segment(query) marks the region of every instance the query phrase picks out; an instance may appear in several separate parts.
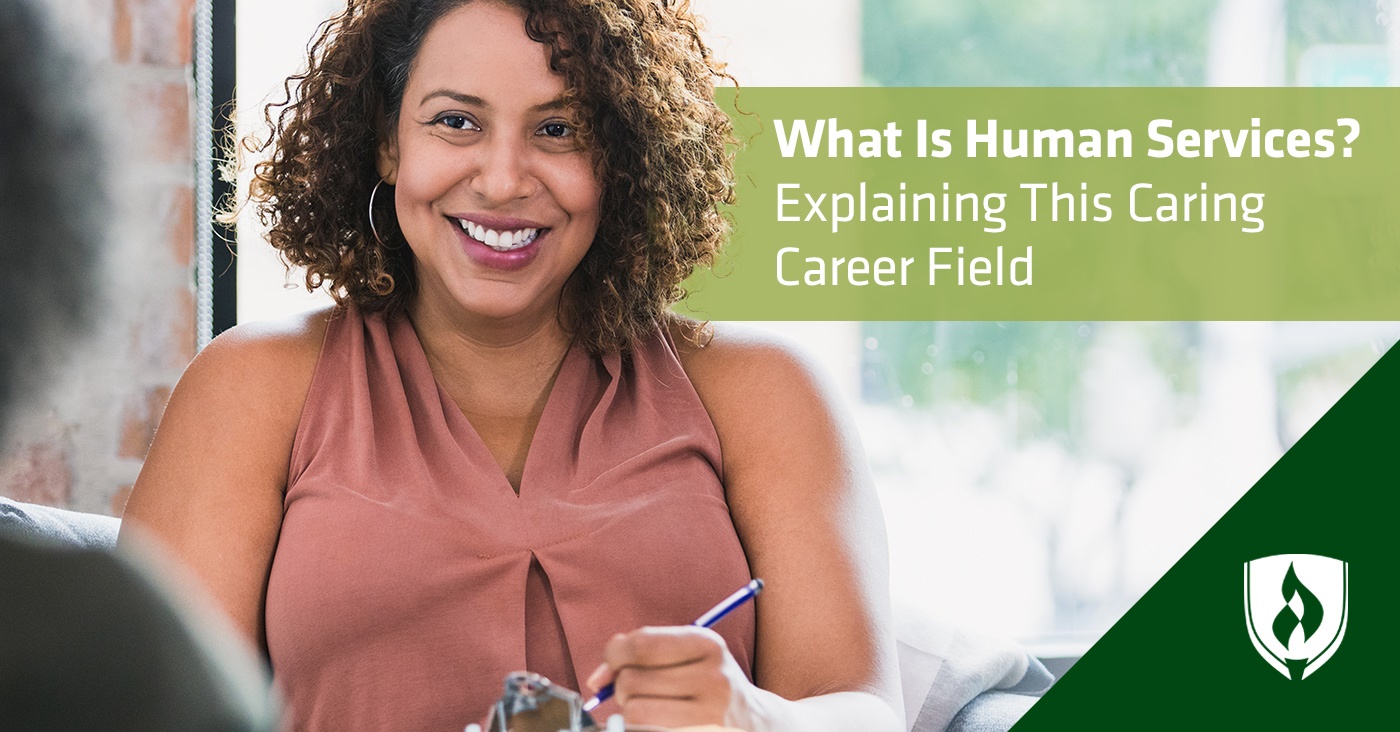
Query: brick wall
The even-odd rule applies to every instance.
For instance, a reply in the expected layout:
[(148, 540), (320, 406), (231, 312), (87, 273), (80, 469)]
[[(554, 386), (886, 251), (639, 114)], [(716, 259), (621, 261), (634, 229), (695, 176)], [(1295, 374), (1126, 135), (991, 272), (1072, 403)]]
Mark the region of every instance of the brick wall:
[(193, 246), (194, 224), (192, 113), (192, 33), (194, 0), (38, 0), (52, 11), (61, 35), (93, 65), (95, 119), (110, 151), (112, 202), (109, 230), (101, 232), (107, 242), (102, 313), (92, 335), (67, 370), (52, 375), (52, 391), (32, 396), (30, 408), (22, 412), (15, 438), (0, 448), (0, 493), (15, 499), (119, 516), (171, 389), (194, 352)]

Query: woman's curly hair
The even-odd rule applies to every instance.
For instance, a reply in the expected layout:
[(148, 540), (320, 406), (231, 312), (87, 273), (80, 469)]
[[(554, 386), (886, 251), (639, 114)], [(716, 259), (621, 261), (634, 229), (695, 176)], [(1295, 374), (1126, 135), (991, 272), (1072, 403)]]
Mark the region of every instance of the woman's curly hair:
[(710, 265), (730, 226), (718, 207), (733, 202), (732, 124), (712, 100), (716, 79), (727, 75), (703, 42), (687, 0), (348, 0), (346, 10), (323, 25), (308, 51), (308, 70), (287, 80), (285, 101), (265, 108), (271, 136), (243, 141), (245, 151), (269, 155), (254, 166), (249, 198), (268, 231), (268, 239), (290, 265), (304, 267), (310, 290), (325, 284), (339, 303), (351, 302), (364, 311), (403, 310), (416, 290), (412, 253), (403, 243), (386, 195), (374, 216), (382, 244), (372, 231), (366, 205), (379, 178), (375, 159), (382, 140), (393, 134), (412, 62), (431, 25), (446, 13), (469, 2), (501, 2), (523, 9), (527, 36), (550, 47), (550, 68), (564, 76), (568, 89), (565, 100), (575, 118), (580, 141), (597, 155), (602, 191), (600, 225), (593, 243), (567, 284), (568, 303), (560, 302), (560, 319), (592, 353), (629, 352), (636, 341), (663, 320), (670, 305), (686, 295), (682, 283), (697, 265)]

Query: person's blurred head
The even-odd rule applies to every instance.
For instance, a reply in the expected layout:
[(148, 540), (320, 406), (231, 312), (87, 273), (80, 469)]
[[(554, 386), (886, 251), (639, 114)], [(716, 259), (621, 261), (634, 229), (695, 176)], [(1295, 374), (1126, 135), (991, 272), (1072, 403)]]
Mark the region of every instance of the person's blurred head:
[(14, 409), (31, 391), (43, 386), (60, 350), (85, 325), (95, 286), (93, 261), (111, 217), (104, 217), (101, 155), (89, 114), (85, 109), (80, 70), (72, 56), (59, 47), (36, 3), (29, 0), (0, 1), (0, 443), (4, 439)]

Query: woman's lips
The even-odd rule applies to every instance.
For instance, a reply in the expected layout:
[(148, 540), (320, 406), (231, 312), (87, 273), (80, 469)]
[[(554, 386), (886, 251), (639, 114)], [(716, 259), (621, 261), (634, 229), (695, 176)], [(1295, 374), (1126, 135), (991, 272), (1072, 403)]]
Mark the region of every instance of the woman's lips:
[(533, 240), (517, 248), (503, 251), (489, 246), (471, 235), (460, 226), (459, 219), (449, 218), (465, 252), (473, 261), (483, 266), (504, 271), (512, 271), (526, 267), (537, 255), (542, 241), (552, 230), (540, 227)]

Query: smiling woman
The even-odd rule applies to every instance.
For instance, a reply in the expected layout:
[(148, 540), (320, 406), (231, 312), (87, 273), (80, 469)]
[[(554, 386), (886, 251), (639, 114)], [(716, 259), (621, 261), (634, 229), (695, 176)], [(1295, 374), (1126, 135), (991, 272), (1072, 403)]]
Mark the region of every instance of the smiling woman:
[[(255, 168), (249, 197), (287, 261), (306, 268), (309, 286), (329, 285), (338, 307), (285, 323), (240, 325), (214, 341), (191, 365), (173, 396), (128, 506), (125, 522), (160, 535), (202, 577), (251, 639), (265, 646), (298, 729), (460, 729), (485, 715), (508, 672), (531, 669), (569, 687), (616, 685), (600, 715), (621, 711), (629, 722), (672, 726), (720, 724), (762, 732), (900, 729), (881, 519), (857, 440), (801, 358), (761, 337), (681, 320), (668, 312), (690, 271), (710, 260), (727, 230), (717, 207), (732, 200), (729, 121), (711, 99), (721, 68), (711, 60), (687, 5), (647, 0), (353, 0), (318, 35), (294, 96), (269, 114), (273, 136), (249, 146), (271, 154)], [(683, 625), (756, 576), (768, 583), (764, 596), (708, 630)]]
[[(680, 284), (697, 265), (708, 265), (729, 229), (716, 204), (733, 202), (728, 144), (733, 141), (730, 121), (710, 100), (715, 79), (724, 73), (701, 42), (693, 15), (658, 0), (595, 3), (539, 0), (496, 4), (528, 12), (524, 33), (509, 37), (534, 47), (529, 52), (558, 86), (546, 109), (531, 110), (554, 123), (529, 132), (555, 139), (565, 157), (591, 160), (600, 184), (598, 236), (568, 284), (581, 306), (566, 314), (591, 352), (625, 349), (682, 294)], [(386, 246), (378, 243), (364, 206), (385, 176), (385, 154), (409, 121), (432, 122), (420, 117), (431, 93), (444, 116), (435, 122), (447, 131), (476, 132), (482, 110), (464, 106), (483, 99), (449, 80), (447, 86), (422, 85), (416, 98), (405, 93), (433, 20), (466, 3), (462, 0), (356, 1), (324, 25), (311, 47), (307, 71), (289, 80), (298, 91), (286, 104), (267, 107), (271, 136), (244, 142), (249, 152), (269, 152), (271, 158), (255, 167), (249, 198), (269, 231), (268, 239), (293, 266), (305, 268), (310, 290), (326, 283), (341, 302), (353, 302), (363, 310), (391, 312), (405, 308), (419, 284), (412, 253), (403, 251), (393, 210), (374, 213)], [(522, 56), (480, 54), (487, 69), (445, 59), (435, 73), (468, 71), (477, 84), (496, 78), (517, 81)], [(463, 53), (462, 40), (449, 33), (436, 35), (450, 55)], [(510, 38), (481, 39), (506, 54)], [(494, 128), (479, 130), (496, 139), (504, 131)]]
[[(601, 190), (595, 155), (583, 146), (564, 101), (566, 80), (549, 69), (550, 48), (524, 35), (520, 10), (493, 3), (472, 3), (442, 17), (426, 35), (406, 88), (395, 133), (382, 142), (377, 166), (384, 181), (394, 187), (398, 223), (419, 267), (417, 308), (437, 302), (439, 316), (538, 321), (557, 307), (566, 281), (589, 250), (599, 227)], [(417, 311), (414, 320), (419, 323), (427, 313)]]

